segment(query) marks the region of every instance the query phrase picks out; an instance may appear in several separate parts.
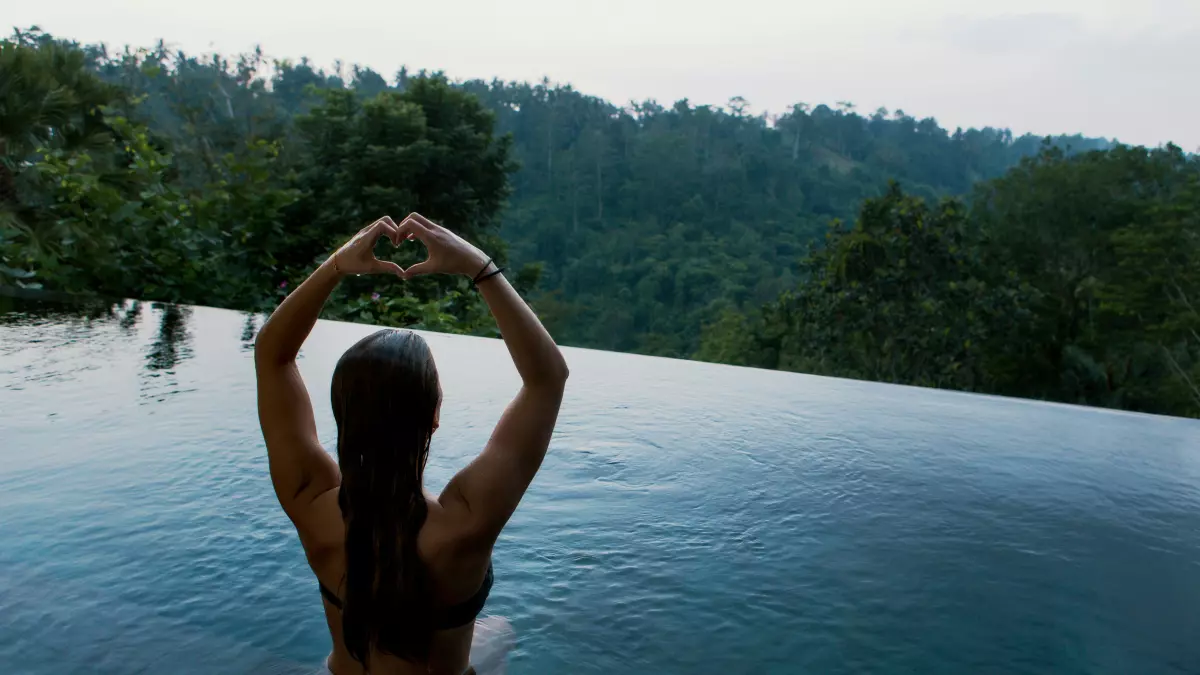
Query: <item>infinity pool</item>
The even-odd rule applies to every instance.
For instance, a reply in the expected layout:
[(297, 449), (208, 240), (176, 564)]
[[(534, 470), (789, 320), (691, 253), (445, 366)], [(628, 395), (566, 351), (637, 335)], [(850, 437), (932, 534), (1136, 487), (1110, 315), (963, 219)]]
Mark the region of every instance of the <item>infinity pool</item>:
[[(1110, 673), (1115, 674), (1200, 673), (1200, 424), (1192, 421), (582, 350), (566, 350), (573, 376), (547, 462), (495, 551), (496, 585), (485, 612), (508, 615), (519, 634), (511, 674), (603, 673)], [(317, 589), (294, 532), (273, 497), (256, 417), (251, 349), (257, 320), (229, 311), (129, 303), (90, 313), (4, 301), (0, 322), (0, 673), (308, 673), (330, 649)], [(442, 426), (434, 442), (429, 474), (435, 491), (481, 447), (518, 381), (499, 341), (429, 334), (446, 390)], [(321, 439), (330, 448), (334, 433), (327, 388), (338, 355), (372, 327), (322, 321), (302, 354), (301, 366), (316, 405)]]

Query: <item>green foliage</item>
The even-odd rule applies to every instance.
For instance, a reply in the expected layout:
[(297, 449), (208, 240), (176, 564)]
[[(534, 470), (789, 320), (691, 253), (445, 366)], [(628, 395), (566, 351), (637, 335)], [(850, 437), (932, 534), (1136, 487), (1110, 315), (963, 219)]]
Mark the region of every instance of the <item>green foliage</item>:
[[(493, 134), (493, 116), (474, 98), (437, 76), (412, 77), (405, 92), (379, 90), (379, 76), (359, 68), (355, 81), (377, 92), (344, 90), (342, 82), (302, 65), (276, 64), (275, 93), (258, 74), (264, 60), (258, 51), (231, 64), (217, 55), (205, 60), (167, 52), (162, 45), (109, 58), (103, 50), (61, 42), (34, 30), (0, 44), (0, 122), (3, 161), (0, 178), (0, 283), (257, 310), (268, 309), (351, 233), (385, 212), (399, 216), (416, 209), (481, 242), (502, 261), (505, 248), (495, 233), (495, 217), (508, 193), (510, 139)], [(443, 330), (488, 333), (486, 312), (477, 296), (454, 280), (430, 279), (395, 286), (401, 296), (372, 300), (370, 280), (350, 279), (330, 305), (330, 316)], [(406, 264), (417, 260), (415, 243), (391, 255)], [(539, 267), (529, 266), (523, 283), (536, 285)]]
[(169, 183), (170, 158), (156, 147), (145, 128), (128, 120), (112, 108), (124, 102), (121, 92), (86, 70), (83, 52), (61, 43), (38, 39), (37, 34), (19, 33), (13, 41), (0, 42), (0, 151), (0, 263), (5, 277), (22, 286), (52, 285), (59, 290), (107, 293), (130, 292), (176, 300), (192, 297), (200, 273), (184, 263), (195, 242), (194, 234), (181, 220), (188, 208)]
[(1171, 146), (1160, 150), (1120, 147), (1071, 157), (1052, 147), (995, 180), (978, 186), (970, 210), (953, 200), (934, 205), (903, 194), (895, 184), (884, 198), (866, 201), (854, 228), (832, 227), (823, 248), (815, 249), (801, 266), (805, 280), (750, 316), (729, 313), (706, 328), (698, 358), (865, 379), (1011, 395), (1190, 416), (1200, 416), (1200, 317), (1194, 303), (1200, 292), (1200, 162)]
[[(328, 74), (307, 61), (270, 63), (259, 50), (232, 60), (152, 48), (116, 53), (54, 39), (32, 28), (0, 43), (0, 283), (266, 311), (351, 232), (381, 214), (426, 213), (515, 265), (514, 281), (563, 343), (747, 365), (1186, 415), (1200, 415), (1200, 164), (1175, 148), (1129, 148), (1078, 136), (1043, 139), (992, 129), (950, 131), (898, 111), (859, 115), (852, 104), (794, 106), (784, 114), (752, 116), (740, 97), (722, 107), (648, 101), (621, 107), (550, 83), (450, 82), (440, 74), (399, 72), (393, 82), (364, 67)], [(348, 279), (326, 308), (332, 318), (494, 335), (485, 307), (464, 279), (426, 278), (377, 294), (370, 279)], [(421, 256), (416, 243), (378, 251), (405, 266)]]
[(994, 245), (988, 249), (991, 266), (1011, 270), (1041, 291), (1034, 330), (1039, 339), (1019, 365), (1021, 376), (1009, 386), (1014, 392), (1043, 398), (1140, 410), (1178, 412), (1195, 410), (1196, 401), (1186, 405), (1169, 381), (1187, 387), (1197, 345), (1186, 330), (1197, 289), (1196, 194), (1200, 164), (1171, 145), (1161, 150), (1121, 147), (1105, 153), (1091, 153), (1069, 158), (1053, 149), (1024, 162), (1008, 175), (980, 189), (975, 201), (975, 218)]
[(1200, 410), (1200, 313), (1197, 309), (1197, 294), (1200, 289), (1200, 185), (1194, 175), (1191, 182), (1173, 203), (1153, 206), (1146, 218), (1113, 232), (1113, 247), (1119, 262), (1108, 283), (1100, 289), (1101, 311), (1115, 341), (1126, 346), (1131, 361), (1156, 363), (1156, 377), (1131, 378), (1126, 398), (1150, 410), (1156, 401), (1162, 401), (1166, 410)]
[[(223, 153), (212, 168), (214, 177), (203, 189), (190, 192), (190, 203), (196, 227), (204, 229), (209, 272), (221, 285), (209, 286), (203, 302), (211, 305), (266, 310), (278, 299), (268, 294), (283, 276), (279, 270), (282, 263), (277, 256), (282, 253), (279, 242), (286, 238), (287, 209), (299, 199), (301, 191), (281, 181), (273, 174), (280, 151), (279, 143), (259, 140), (249, 142), (239, 152)], [(191, 302), (201, 301), (190, 297)]]
[(467, 287), (465, 280), (460, 280), (455, 287), (432, 299), (422, 300), (410, 293), (391, 294), (386, 297), (378, 293), (358, 295), (344, 302), (335, 304), (327, 314), (329, 318), (365, 323), (400, 326), (421, 330), (454, 333), (465, 333), (498, 337), (498, 333), (490, 319), (486, 306), (479, 302), (473, 290)]
[[(946, 132), (934, 122), (881, 111), (867, 118), (854, 113), (852, 106), (795, 106), (784, 116), (748, 116), (745, 101), (735, 100), (725, 107), (695, 106), (685, 100), (666, 108), (652, 101), (620, 108), (567, 87), (476, 81), (463, 84), (497, 113), (499, 129), (513, 134), (515, 155), (521, 164), (502, 230), (517, 261), (544, 261), (543, 296), (534, 298), (557, 337), (569, 344), (680, 356), (692, 353), (699, 345), (699, 327), (717, 319), (727, 309), (762, 304), (796, 283), (796, 264), (833, 219), (853, 217), (864, 199), (879, 196), (891, 178), (916, 195), (931, 197), (965, 193), (977, 179), (998, 176), (1025, 155), (1036, 153), (1043, 139), (992, 129)], [(1078, 137), (1054, 138), (1054, 145), (1078, 150), (1105, 143)]]
[(186, 226), (187, 205), (165, 179), (170, 159), (152, 147), (146, 130), (119, 116), (106, 119), (113, 131), (113, 147), (104, 150), (86, 151), (40, 148), (27, 172), (22, 170), (20, 194), (30, 196), (22, 204), (31, 215), (27, 238), (17, 238), (16, 243), (32, 254), (25, 259), (36, 266), (41, 277), (56, 280), (58, 288), (75, 292), (89, 290), (103, 294), (127, 293), (176, 301), (191, 297), (202, 285), (203, 271), (188, 263), (188, 256), (198, 248), (198, 233)]
[(902, 193), (895, 183), (884, 197), (867, 201), (854, 228), (846, 229), (836, 222), (828, 232), (826, 246), (814, 249), (801, 266), (807, 281), (766, 307), (751, 327), (740, 317), (728, 315), (709, 329), (700, 358), (721, 358), (738, 348), (746, 364), (872, 380), (971, 390), (987, 390), (987, 362), (993, 348), (1018, 329), (1029, 294), (1027, 289), (989, 281), (968, 228), (966, 212), (960, 201), (946, 200), (934, 207)]
[[(507, 258), (502, 232), (518, 265), (541, 264), (537, 288), (527, 289), (555, 334), (565, 343), (684, 357), (699, 347), (700, 327), (731, 309), (762, 304), (797, 282), (795, 264), (832, 219), (849, 217), (892, 178), (917, 195), (931, 197), (965, 192), (976, 179), (995, 176), (1038, 147), (1040, 140), (991, 129), (945, 132), (932, 119), (916, 120), (900, 112), (858, 116), (851, 106), (795, 106), (782, 116), (750, 116), (741, 98), (722, 108), (679, 102), (667, 108), (650, 101), (621, 108), (558, 85), (471, 81), (454, 86), (439, 75), (399, 73), (392, 86), (376, 72), (355, 66), (349, 76), (321, 71), (307, 61), (268, 63), (260, 50), (231, 59), (170, 52), (161, 44), (110, 56), (103, 48), (82, 47), (90, 68), (138, 103), (122, 107), (127, 116), (146, 124), (171, 152), (176, 186), (194, 202), (232, 187), (230, 166), (261, 164), (262, 142), (274, 153), (267, 176), (244, 186), (239, 201), (214, 200), (253, 214), (245, 225), (269, 240), (270, 224), (285, 221), (286, 244), (265, 250), (253, 243), (233, 268), (247, 271), (223, 284), (226, 294), (212, 302), (244, 306), (265, 302), (263, 289), (294, 281), (348, 228), (381, 212), (401, 213), (415, 208), (462, 230), (500, 258)], [(227, 243), (241, 240), (226, 231), (239, 212), (207, 213)], [(446, 289), (435, 281), (408, 287), (424, 304)], [(1105, 142), (1076, 137), (1055, 139), (1056, 145), (1078, 149)], [(348, 286), (348, 297), (360, 298), (370, 290), (365, 282)], [(399, 252), (399, 261), (410, 260), (410, 249)]]
[[(289, 256), (281, 262), (291, 278), (300, 280), (313, 263), (346, 238), (346, 222), (366, 223), (379, 214), (418, 211), (480, 244), (502, 261), (504, 245), (493, 233), (493, 218), (508, 193), (507, 175), (515, 168), (509, 159), (509, 138), (493, 136), (493, 118), (474, 97), (452, 88), (443, 78), (435, 76), (415, 79), (405, 92), (384, 91), (365, 100), (352, 90), (324, 90), (312, 111), (295, 119), (303, 157), (294, 180), (303, 196), (287, 214), (288, 221), (299, 224), (283, 233), (281, 249)], [(464, 318), (482, 311), (475, 296), (456, 291), (458, 280), (429, 278), (410, 282), (396, 289), (413, 297), (386, 300), (387, 311), (359, 310), (358, 318), (388, 316), (391, 323), (453, 327), (455, 315)], [(405, 267), (424, 256), (414, 243), (389, 256)], [(372, 290), (370, 280), (349, 280), (345, 290), (359, 301)]]

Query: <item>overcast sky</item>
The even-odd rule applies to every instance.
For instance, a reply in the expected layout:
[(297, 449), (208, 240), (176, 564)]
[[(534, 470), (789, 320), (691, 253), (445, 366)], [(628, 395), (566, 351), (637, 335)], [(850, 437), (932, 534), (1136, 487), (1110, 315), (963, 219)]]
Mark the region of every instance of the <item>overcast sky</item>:
[(7, 0), (0, 16), (10, 27), (37, 25), (52, 33), (84, 42), (147, 46), (160, 38), (187, 51), (241, 52), (259, 45), (273, 58), (308, 56), (323, 66), (338, 60), (370, 66), (390, 79), (400, 66), (443, 70), (453, 78), (551, 79), (618, 103), (653, 98), (665, 105), (684, 97), (695, 103), (723, 104), (732, 96), (744, 96), (756, 110), (782, 111), (795, 102), (826, 103), (849, 100), (865, 112), (883, 106), (919, 117), (933, 116), (947, 128), (988, 125), (1041, 134), (1077, 132), (1151, 146), (1172, 141), (1191, 151), (1200, 150), (1200, 0), (747, 0), (712, 2), (705, 0), (515, 0), (341, 1), (219, 0), (180, 3), (157, 0)]

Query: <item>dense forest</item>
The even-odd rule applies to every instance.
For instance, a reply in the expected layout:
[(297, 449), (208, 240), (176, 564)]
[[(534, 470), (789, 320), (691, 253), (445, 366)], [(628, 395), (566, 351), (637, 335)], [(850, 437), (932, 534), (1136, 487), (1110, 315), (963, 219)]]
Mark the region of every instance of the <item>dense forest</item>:
[[(401, 71), (389, 79), (367, 68), (274, 61), (257, 52), (232, 58), (183, 54), (165, 47), (119, 51), (62, 41), (31, 28), (0, 44), (0, 284), (257, 310), (267, 309), (350, 232), (379, 214), (418, 210), (477, 241), (515, 270), (515, 281), (565, 344), (1188, 415), (1200, 414), (1195, 259), (1200, 163), (1172, 146), (1151, 151), (1078, 136), (1016, 137), (1004, 129), (943, 130), (935, 121), (882, 110), (860, 115), (852, 104), (796, 105), (779, 115), (752, 115), (741, 98), (716, 106), (647, 101), (620, 106), (547, 82), (451, 81), (439, 73)], [(382, 298), (364, 281), (347, 283), (328, 307), (327, 317), (484, 334), (490, 325), (476, 295), (460, 280), (433, 279), (399, 286)], [(404, 265), (418, 254), (407, 248), (391, 255)]]
[[(544, 263), (541, 303), (558, 335), (569, 343), (607, 349), (687, 357), (698, 348), (699, 327), (728, 309), (764, 302), (798, 283), (797, 263), (833, 219), (853, 218), (864, 198), (881, 195), (893, 179), (917, 196), (933, 198), (964, 193), (978, 180), (999, 176), (1025, 156), (1036, 154), (1045, 140), (992, 129), (947, 132), (930, 119), (916, 120), (899, 111), (859, 116), (847, 102), (835, 108), (798, 104), (781, 116), (748, 116), (745, 102), (735, 99), (722, 109), (679, 102), (667, 109), (651, 101), (622, 108), (571, 90), (540, 85), (469, 82), (463, 86), (496, 112), (499, 130), (513, 133), (514, 155), (522, 168), (514, 177), (510, 206), (503, 216), (503, 233), (516, 259)], [(1107, 141), (1064, 136), (1049, 142), (1071, 151), (1109, 147)]]
[(730, 311), (705, 329), (700, 359), (832, 375), (1194, 416), (1200, 412), (1200, 317), (1193, 302), (1200, 300), (1200, 163), (1176, 149), (1117, 148), (1071, 158), (1054, 149), (1027, 159), (1003, 177), (977, 185), (969, 204), (953, 199), (932, 203), (903, 193), (895, 184), (884, 197), (867, 200), (853, 226), (835, 225), (801, 265), (805, 281), (748, 315)]

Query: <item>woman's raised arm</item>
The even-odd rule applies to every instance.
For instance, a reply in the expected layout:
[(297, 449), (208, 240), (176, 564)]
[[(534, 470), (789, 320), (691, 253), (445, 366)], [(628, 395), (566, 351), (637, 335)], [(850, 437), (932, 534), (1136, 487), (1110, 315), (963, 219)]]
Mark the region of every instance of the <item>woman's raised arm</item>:
[(387, 273), (402, 276), (400, 266), (374, 258), (374, 245), (382, 235), (397, 243), (401, 241), (396, 225), (386, 216), (362, 230), (327, 260), (283, 301), (260, 330), (255, 341), (255, 361), (260, 425), (265, 439), (272, 482), (281, 505), (304, 537), (311, 529), (312, 517), (307, 508), (316, 497), (341, 484), (337, 463), (323, 450), (319, 443), (311, 402), (295, 360), (302, 345), (314, 326), (326, 301), (341, 278), (347, 274)]

